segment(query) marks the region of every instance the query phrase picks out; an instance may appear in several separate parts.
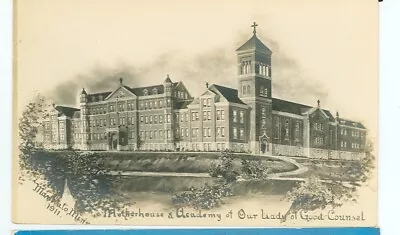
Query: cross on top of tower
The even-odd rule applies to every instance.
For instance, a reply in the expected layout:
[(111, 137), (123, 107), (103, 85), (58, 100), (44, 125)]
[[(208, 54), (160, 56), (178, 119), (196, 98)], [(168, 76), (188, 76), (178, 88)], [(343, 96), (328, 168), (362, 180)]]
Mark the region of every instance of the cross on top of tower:
[(253, 27), (253, 33), (255, 36), (256, 32), (256, 27), (259, 25), (255, 23), (257, 22), (252, 22), (254, 23), (250, 26)]

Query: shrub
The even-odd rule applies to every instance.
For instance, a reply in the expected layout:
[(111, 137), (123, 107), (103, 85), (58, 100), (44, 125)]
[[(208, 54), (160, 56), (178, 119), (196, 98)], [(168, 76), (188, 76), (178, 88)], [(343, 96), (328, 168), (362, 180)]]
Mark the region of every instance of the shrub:
[(233, 157), (232, 153), (228, 151), (223, 151), (225, 152), (222, 152), (218, 160), (218, 163), (212, 163), (209, 170), (209, 173), (211, 177), (222, 177), (222, 178), (225, 182), (230, 183), (236, 181), (238, 176), (239, 176), (239, 172), (235, 170), (234, 171), (233, 161)]
[(243, 172), (245, 176), (255, 179), (261, 179), (266, 178), (269, 171), (269, 170), (263, 161), (259, 160), (250, 160), (242, 159), (241, 163), (242, 165), (242, 172)]
[(230, 188), (225, 184), (218, 184), (212, 185), (206, 184), (198, 189), (193, 187), (188, 191), (183, 192), (179, 194), (172, 195), (172, 204), (180, 206), (189, 206), (195, 209), (211, 209), (219, 206), (224, 203), (223, 198), (226, 197), (232, 196)]

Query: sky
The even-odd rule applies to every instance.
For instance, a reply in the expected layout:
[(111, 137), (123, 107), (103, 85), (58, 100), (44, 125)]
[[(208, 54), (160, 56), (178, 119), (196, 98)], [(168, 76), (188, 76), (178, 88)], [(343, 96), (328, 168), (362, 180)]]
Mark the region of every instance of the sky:
[(369, 0), (279, 0), (213, 1), (209, 0), (197, 1), (172, 0), (168, 1), (90, 0), (34, 0), (19, 0), (16, 4), (15, 42), (14, 55), (16, 78), (17, 107), (19, 111), (38, 92), (58, 104), (77, 106), (78, 95), (83, 86), (89, 93), (113, 90), (118, 86), (118, 78), (123, 76), (125, 85), (134, 87), (161, 83), (168, 73), (173, 81), (182, 81), (194, 97), (206, 89), (205, 83), (215, 83), (237, 88), (236, 49), (252, 36), (251, 23), (257, 21), (257, 36), (273, 51), (272, 68), (273, 96), (314, 106), (321, 100), (321, 107), (340, 113), (341, 117), (362, 121), (376, 135), (377, 129), (378, 97), (378, 66), (377, 1)]

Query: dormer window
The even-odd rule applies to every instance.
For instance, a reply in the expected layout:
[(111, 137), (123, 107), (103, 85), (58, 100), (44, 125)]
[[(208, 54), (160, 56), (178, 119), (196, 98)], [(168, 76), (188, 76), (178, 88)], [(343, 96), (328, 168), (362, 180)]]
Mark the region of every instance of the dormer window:
[(158, 89), (157, 88), (153, 88), (153, 92), (154, 96), (156, 94), (158, 94)]
[(148, 91), (149, 90), (145, 89), (144, 88), (143, 93), (146, 97), (148, 95)]
[(102, 101), (103, 100), (103, 96), (99, 95), (99, 101)]
[(96, 97), (94, 96), (91, 97), (92, 102), (95, 102), (96, 101)]

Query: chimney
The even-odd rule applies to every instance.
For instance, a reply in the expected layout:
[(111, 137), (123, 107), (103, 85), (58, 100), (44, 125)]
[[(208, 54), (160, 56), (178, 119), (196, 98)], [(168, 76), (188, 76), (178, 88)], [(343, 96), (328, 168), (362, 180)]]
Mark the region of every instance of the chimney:
[(206, 83), (206, 88), (210, 87), (209, 86), (209, 83), (207, 81)]

